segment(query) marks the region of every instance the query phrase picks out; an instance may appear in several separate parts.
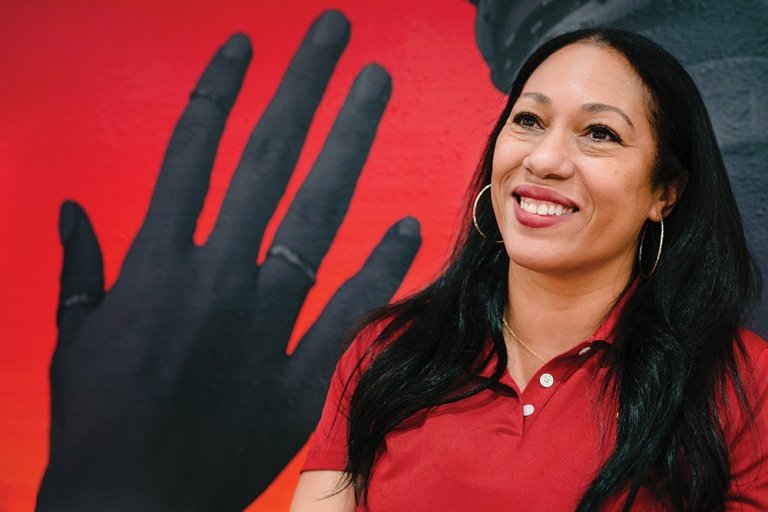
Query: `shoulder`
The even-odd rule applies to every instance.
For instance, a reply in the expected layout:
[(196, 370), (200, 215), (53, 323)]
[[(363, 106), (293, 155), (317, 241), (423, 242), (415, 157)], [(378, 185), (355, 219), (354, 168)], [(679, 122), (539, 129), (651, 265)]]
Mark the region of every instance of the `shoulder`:
[(743, 343), (745, 349), (748, 351), (764, 354), (766, 349), (768, 349), (768, 341), (763, 338), (756, 333), (745, 328), (739, 330), (739, 335)]
[(768, 428), (768, 342), (752, 331), (741, 329), (738, 334), (738, 338), (734, 345), (734, 352), (738, 383), (732, 378), (727, 379), (724, 408), (726, 424), (724, 426), (726, 432), (730, 432), (734, 438), (738, 438), (747, 431), (764, 424)]
[(720, 399), (719, 412), (722, 416), (721, 423), (730, 445), (742, 438), (744, 434), (753, 429), (756, 423), (764, 423), (764, 419), (768, 416), (768, 405), (766, 401), (768, 397), (768, 342), (753, 332), (742, 328), (735, 339), (733, 348), (736, 367), (736, 374), (731, 374), (726, 377), (724, 392)]
[[(734, 343), (734, 355), (738, 377), (744, 396), (751, 411), (755, 413), (755, 408), (765, 408), (766, 394), (768, 390), (768, 342), (752, 331), (742, 328), (738, 333), (738, 337)], [(733, 409), (735, 405), (744, 400), (739, 399), (739, 392), (732, 379), (728, 379), (728, 400), (730, 404), (729, 409)]]
[(768, 342), (752, 331), (744, 329), (739, 332), (742, 348), (741, 354), (737, 356), (738, 371), (744, 388), (745, 396), (751, 414), (757, 417), (762, 417), (765, 421), (768, 417)]
[(370, 322), (362, 326), (354, 336), (346, 349), (338, 360), (330, 385), (327, 400), (335, 399), (345, 404), (349, 402), (361, 378), (370, 367), (377, 356), (385, 349), (392, 337), (387, 331), (387, 327), (392, 323), (390, 317)]
[[(766, 387), (768, 384), (768, 341), (751, 331), (746, 329), (741, 329), (739, 332), (740, 350), (737, 354), (737, 363), (739, 367), (740, 376), (749, 380), (753, 380), (752, 384), (758, 387)], [(755, 377), (751, 379), (748, 377)]]
[(310, 440), (307, 456), (302, 471), (319, 470), (343, 471), (346, 466), (348, 425), (351, 399), (362, 374), (370, 363), (371, 356), (377, 345), (377, 341), (388, 322), (376, 321), (363, 326), (355, 336), (338, 362), (330, 383), (320, 419)]
[(336, 372), (347, 377), (359, 377), (370, 364), (376, 354), (380, 352), (384, 345), (379, 342), (382, 334), (390, 323), (390, 319), (385, 318), (364, 325), (356, 334), (338, 362)]
[(768, 510), (768, 430), (768, 342), (753, 332), (742, 329), (739, 334), (738, 350), (736, 352), (739, 377), (744, 394), (740, 396), (731, 382), (728, 386), (727, 401), (725, 405), (726, 415), (723, 426), (728, 439), (732, 479), (729, 494), (740, 503), (749, 503), (753, 505), (742, 510)]

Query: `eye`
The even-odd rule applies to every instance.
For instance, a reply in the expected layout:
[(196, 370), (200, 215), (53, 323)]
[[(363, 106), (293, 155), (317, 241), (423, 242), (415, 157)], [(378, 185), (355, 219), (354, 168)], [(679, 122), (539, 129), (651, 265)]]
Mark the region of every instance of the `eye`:
[(595, 141), (615, 142), (619, 143), (623, 141), (619, 136), (619, 135), (608, 127), (599, 123), (594, 125), (590, 125), (587, 130), (588, 135)]
[(525, 129), (532, 129), (540, 127), (540, 121), (535, 115), (528, 112), (522, 112), (515, 115), (512, 120), (514, 124), (518, 125)]

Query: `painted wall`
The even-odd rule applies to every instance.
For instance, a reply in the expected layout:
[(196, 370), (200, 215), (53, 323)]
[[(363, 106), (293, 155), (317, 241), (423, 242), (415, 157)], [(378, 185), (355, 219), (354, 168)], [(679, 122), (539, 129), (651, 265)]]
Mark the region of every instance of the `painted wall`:
[[(48, 455), (49, 392), (48, 371), (57, 336), (56, 317), (62, 257), (57, 222), (63, 200), (74, 199), (87, 211), (102, 250), (107, 290), (116, 282), (128, 250), (143, 221), (170, 134), (211, 54), (236, 30), (250, 35), (254, 58), (226, 127), (195, 236), (198, 245), (206, 242), (251, 129), (265, 110), (306, 30), (325, 8), (339, 8), (351, 22), (352, 34), (317, 111), (296, 168), (253, 262), (262, 260), (280, 222), (319, 153), (356, 74), (370, 61), (382, 65), (392, 77), (392, 92), (349, 209), (285, 343), (290, 353), (318, 318), (336, 290), (359, 269), (390, 226), (406, 215), (419, 220), (422, 244), (395, 297), (414, 291), (438, 271), (449, 249), (464, 191), (504, 97), (497, 89), (507, 83), (518, 59), (549, 34), (586, 23), (611, 22), (647, 33), (669, 47), (687, 64), (702, 88), (723, 146), (750, 240), (764, 272), (768, 273), (768, 210), (761, 196), (768, 188), (765, 166), (768, 120), (763, 85), (768, 77), (767, 44), (760, 27), (766, 27), (767, 2), (652, 2), (541, 1), (520, 2), (440, 0), (371, 2), (312, 0), (285, 2), (187, 2), (184, 8), (156, 2), (16, 1), (0, 2), (0, 102), (0, 248), (0, 412), (0, 510), (30, 510)], [(286, 509), (302, 458), (301, 450), (268, 489), (260, 494), (249, 510)], [(764, 300), (754, 326), (765, 336), (768, 332), (768, 309)], [(163, 294), (162, 276), (141, 291), (149, 298)]]

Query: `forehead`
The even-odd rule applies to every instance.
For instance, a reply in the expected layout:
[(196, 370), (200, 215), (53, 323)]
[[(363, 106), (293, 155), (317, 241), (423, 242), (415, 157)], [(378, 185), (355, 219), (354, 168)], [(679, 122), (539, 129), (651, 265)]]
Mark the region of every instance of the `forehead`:
[(565, 104), (572, 102), (580, 104), (597, 102), (612, 105), (638, 114), (642, 113), (647, 118), (648, 96), (646, 88), (634, 69), (625, 57), (612, 48), (589, 42), (579, 42), (561, 48), (546, 59), (536, 68), (527, 81), (522, 92), (542, 94), (554, 102)]

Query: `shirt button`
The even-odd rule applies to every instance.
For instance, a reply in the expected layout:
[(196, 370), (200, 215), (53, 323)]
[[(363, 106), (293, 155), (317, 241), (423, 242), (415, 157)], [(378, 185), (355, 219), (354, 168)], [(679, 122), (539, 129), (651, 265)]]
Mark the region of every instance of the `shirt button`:
[(554, 378), (550, 373), (545, 373), (540, 376), (540, 377), (539, 381), (542, 387), (548, 388), (552, 386), (554, 382)]
[(534, 412), (534, 406), (531, 404), (525, 404), (523, 407), (523, 415), (525, 416), (529, 416), (533, 414)]
[(592, 347), (588, 346), (579, 351), (578, 355), (584, 355), (590, 351)]

